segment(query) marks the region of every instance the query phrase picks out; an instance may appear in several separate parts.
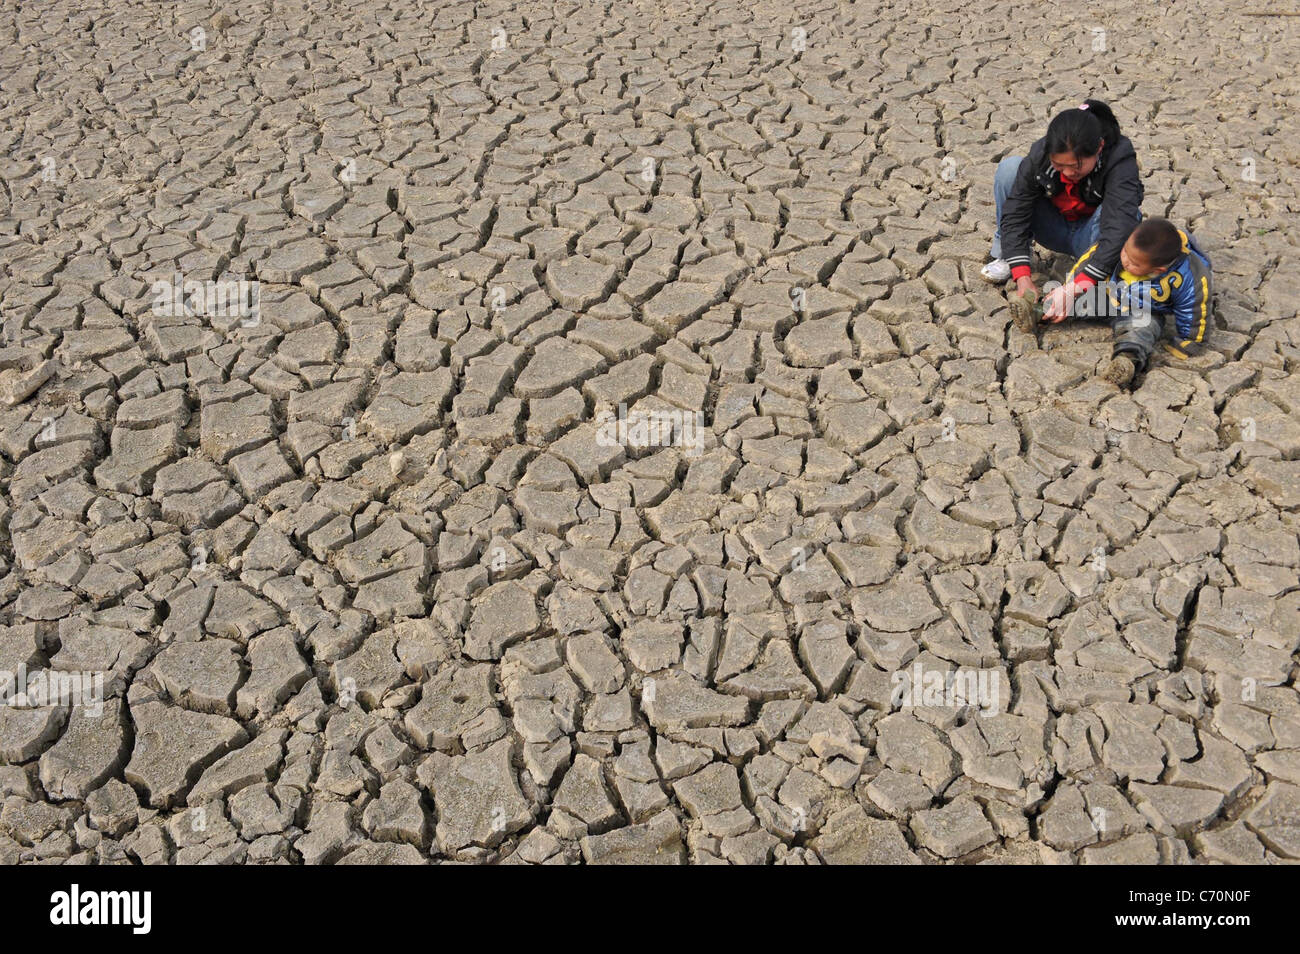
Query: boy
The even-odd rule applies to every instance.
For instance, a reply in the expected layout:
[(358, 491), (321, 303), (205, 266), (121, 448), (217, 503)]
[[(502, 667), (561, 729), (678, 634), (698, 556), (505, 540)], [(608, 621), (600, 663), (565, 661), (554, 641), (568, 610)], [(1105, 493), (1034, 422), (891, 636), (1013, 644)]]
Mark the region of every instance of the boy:
[(1122, 388), (1130, 383), (1137, 372), (1145, 370), (1163, 329), (1163, 317), (1173, 313), (1177, 340), (1165, 344), (1166, 350), (1179, 361), (1198, 355), (1207, 330), (1213, 289), (1210, 261), (1192, 237), (1161, 217), (1142, 220), (1129, 235), (1109, 282), (1098, 286), (1081, 270), (1094, 251), (1090, 248), (1074, 265), (1063, 284), (1044, 301), (1043, 321), (1056, 324), (1069, 316), (1111, 319), (1116, 336), (1112, 360), (1101, 376)]

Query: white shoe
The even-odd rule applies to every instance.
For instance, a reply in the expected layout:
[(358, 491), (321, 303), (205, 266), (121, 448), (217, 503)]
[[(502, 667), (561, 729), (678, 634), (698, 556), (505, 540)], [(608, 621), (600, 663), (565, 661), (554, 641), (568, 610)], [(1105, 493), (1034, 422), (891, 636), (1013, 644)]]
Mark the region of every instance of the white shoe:
[(984, 280), (996, 284), (1005, 283), (1011, 276), (1011, 268), (1005, 260), (996, 259), (983, 266), (980, 273)]

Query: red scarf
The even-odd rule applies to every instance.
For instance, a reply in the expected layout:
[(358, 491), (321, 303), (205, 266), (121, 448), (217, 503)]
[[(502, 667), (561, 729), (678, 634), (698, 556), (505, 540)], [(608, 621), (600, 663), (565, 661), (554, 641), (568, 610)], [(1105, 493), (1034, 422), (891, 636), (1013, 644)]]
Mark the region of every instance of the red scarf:
[(1088, 218), (1092, 215), (1096, 207), (1086, 204), (1075, 192), (1079, 182), (1071, 181), (1061, 176), (1063, 190), (1052, 197), (1052, 201), (1066, 221), (1073, 222)]

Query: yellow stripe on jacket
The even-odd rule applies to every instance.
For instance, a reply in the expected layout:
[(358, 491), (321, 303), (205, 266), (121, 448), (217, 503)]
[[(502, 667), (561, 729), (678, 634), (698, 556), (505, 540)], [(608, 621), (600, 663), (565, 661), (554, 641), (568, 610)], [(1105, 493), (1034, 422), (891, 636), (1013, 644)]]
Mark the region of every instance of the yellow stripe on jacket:
[(1209, 297), (1207, 276), (1201, 275), (1201, 286), (1202, 298), (1200, 319), (1195, 341), (1200, 342), (1203, 340), (1206, 325)]
[(1086, 250), (1073, 266), (1067, 275), (1066, 284), (1073, 280), (1084, 264), (1091, 256), (1097, 247), (1095, 244)]

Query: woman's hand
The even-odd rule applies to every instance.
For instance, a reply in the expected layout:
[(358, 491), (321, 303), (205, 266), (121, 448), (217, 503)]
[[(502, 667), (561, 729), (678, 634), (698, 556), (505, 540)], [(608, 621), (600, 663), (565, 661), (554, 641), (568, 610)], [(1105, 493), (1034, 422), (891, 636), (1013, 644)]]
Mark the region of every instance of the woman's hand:
[(1064, 321), (1071, 312), (1076, 295), (1076, 290), (1073, 282), (1057, 287), (1045, 299), (1043, 307), (1043, 321), (1050, 323), (1058, 323)]

